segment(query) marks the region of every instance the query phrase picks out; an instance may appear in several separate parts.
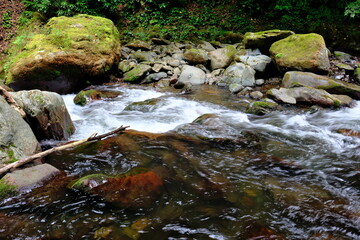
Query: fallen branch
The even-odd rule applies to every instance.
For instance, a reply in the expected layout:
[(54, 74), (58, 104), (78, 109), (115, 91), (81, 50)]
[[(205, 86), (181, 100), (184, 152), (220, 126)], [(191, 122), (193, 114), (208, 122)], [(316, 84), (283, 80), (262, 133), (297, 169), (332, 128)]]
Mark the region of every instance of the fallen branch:
[(121, 126), (115, 130), (112, 131), (101, 135), (93, 134), (89, 137), (78, 141), (72, 142), (67, 144), (52, 148), (42, 152), (33, 155), (20, 160), (13, 163), (9, 164), (4, 167), (0, 169), (0, 175), (2, 175), (7, 172), (18, 167), (35, 160), (46, 156), (52, 153), (74, 147), (82, 144), (86, 142), (95, 141), (97, 141), (109, 136), (120, 133), (123, 133), (129, 126)]
[(11, 107), (15, 109), (21, 116), (23, 118), (25, 118), (26, 114), (22, 108), (18, 105), (11, 94), (4, 88), (0, 86), (0, 95), (2, 95)]

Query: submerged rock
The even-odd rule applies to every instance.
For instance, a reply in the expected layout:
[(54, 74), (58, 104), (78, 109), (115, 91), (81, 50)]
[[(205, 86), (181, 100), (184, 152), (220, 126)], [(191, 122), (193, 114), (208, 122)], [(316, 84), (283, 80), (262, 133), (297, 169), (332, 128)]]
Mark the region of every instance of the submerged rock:
[(6, 78), (7, 83), (15, 90), (36, 89), (54, 91), (60, 93), (69, 93), (77, 90), (85, 85), (88, 80), (93, 83), (104, 81), (104, 77), (109, 71), (119, 60), (120, 54), (119, 33), (112, 21), (104, 18), (81, 14), (73, 17), (57, 17), (51, 18), (44, 28), (44, 34), (37, 34), (32, 37), (19, 54), (15, 55), (11, 60), (11, 64)]
[(272, 44), (270, 50), (271, 57), (272, 57), (281, 71), (295, 70), (315, 72), (321, 73), (329, 71), (330, 65), (328, 55), (328, 51), (326, 47), (325, 42), (322, 36), (314, 33), (309, 34), (298, 34), (292, 35), (284, 39), (278, 41)]
[(38, 140), (51, 139), (61, 140), (69, 138), (74, 132), (75, 128), (62, 97), (58, 93), (36, 90), (32, 90), (28, 91), (22, 91), (11, 93), (18, 104), (26, 113), (26, 119), (32, 129)]
[(268, 31), (256, 32), (247, 32), (244, 37), (244, 42), (245, 48), (254, 49), (260, 49), (261, 53), (267, 54), (270, 48), (273, 43), (289, 36), (294, 34), (294, 32), (286, 30), (266, 30)]
[(82, 178), (69, 185), (68, 188), (81, 190), (101, 197), (104, 201), (112, 203), (120, 207), (127, 208), (148, 208), (161, 196), (163, 189), (163, 182), (161, 178), (152, 171), (143, 170), (139, 169), (131, 172), (123, 176), (115, 177), (106, 176), (101, 174), (90, 175)]
[(2, 96), (0, 96), (0, 165), (8, 163), (14, 162), (20, 159), (33, 154), (40, 150), (40, 146), (33, 132), (29, 126), (22, 118), (19, 113), (12, 108), (8, 104)]
[(294, 71), (290, 71), (285, 74), (282, 82), (282, 86), (284, 87), (303, 86), (307, 86), (319, 89), (323, 89), (330, 93), (347, 95), (355, 99), (360, 100), (360, 86), (353, 84), (348, 83), (324, 76), (311, 73)]

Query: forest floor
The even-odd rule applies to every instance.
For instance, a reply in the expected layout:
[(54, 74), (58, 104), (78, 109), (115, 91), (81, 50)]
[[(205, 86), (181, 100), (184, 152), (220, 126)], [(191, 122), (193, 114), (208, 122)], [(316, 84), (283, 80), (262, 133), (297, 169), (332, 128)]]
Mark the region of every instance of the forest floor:
[(0, 1), (0, 54), (2, 54), (15, 34), (17, 27), (17, 23), (21, 14), (25, 9), (24, 4), (19, 0), (2, 0), (4, 1)]

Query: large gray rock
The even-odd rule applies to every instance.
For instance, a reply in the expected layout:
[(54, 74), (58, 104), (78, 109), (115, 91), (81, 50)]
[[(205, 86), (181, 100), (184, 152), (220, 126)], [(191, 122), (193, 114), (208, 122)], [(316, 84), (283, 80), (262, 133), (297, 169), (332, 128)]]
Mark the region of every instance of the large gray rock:
[(25, 157), (33, 154), (40, 150), (39, 144), (34, 134), (29, 126), (22, 118), (18, 112), (17, 112), (11, 107), (8, 104), (2, 96), (0, 96), (0, 163), (1, 165), (5, 163), (13, 162)]
[(261, 51), (247, 51), (247, 54), (245, 55), (239, 56), (239, 57), (235, 59), (248, 65), (258, 72), (264, 72), (267, 66), (271, 61), (271, 58), (265, 55), (263, 55), (259, 52)]
[(60, 93), (68, 93), (76, 91), (83, 87), (87, 82), (96, 83), (106, 80), (105, 77), (113, 66), (118, 63), (120, 56), (120, 36), (117, 29), (111, 20), (100, 17), (80, 14), (73, 17), (63, 17), (65, 16), (51, 18), (39, 34), (33, 35), (20, 52), (12, 55), (10, 68), (6, 77), (8, 83), (15, 91), (20, 90), (37, 89), (57, 92)]
[(137, 51), (131, 54), (131, 56), (137, 60), (139, 62), (153, 62), (157, 58), (157, 54), (155, 52), (147, 51)]
[(193, 48), (185, 50), (184, 55), (184, 59), (190, 63), (195, 64), (202, 64), (206, 63), (209, 59), (207, 51), (206, 51), (202, 49), (198, 49)]
[(360, 86), (353, 84), (348, 83), (324, 76), (312, 73), (295, 71), (290, 71), (285, 74), (282, 81), (282, 86), (286, 88), (296, 86), (308, 86), (319, 89), (323, 89), (330, 93), (347, 95), (355, 99), (360, 100)]
[(292, 104), (301, 103), (309, 105), (318, 105), (324, 107), (338, 107), (343, 104), (339, 99), (325, 91), (325, 90), (308, 87), (297, 87), (293, 88), (289, 88), (271, 89), (267, 92), (267, 95), (279, 101), (286, 103)]
[(221, 68), (224, 68), (230, 65), (231, 61), (232, 62), (237, 51), (235, 47), (231, 45), (230, 45), (223, 48), (222, 48), (209, 52), (209, 56), (211, 63), (211, 69), (213, 70)]
[(325, 73), (329, 71), (330, 65), (328, 54), (328, 50), (326, 47), (325, 42), (322, 36), (314, 33), (309, 34), (298, 34), (292, 35), (284, 39), (278, 41), (272, 44), (270, 50), (271, 57), (273, 58), (277, 65), (280, 71), (287, 71), (292, 70), (307, 71), (321, 73)]
[(206, 75), (204, 71), (196, 67), (185, 65), (183, 68), (178, 80), (178, 83), (181, 84), (186, 84), (190, 83), (192, 85), (200, 85), (205, 83)]
[(43, 182), (60, 173), (58, 169), (48, 164), (43, 164), (35, 166), (19, 170), (6, 174), (1, 180), (8, 185), (13, 186), (15, 191), (21, 191), (25, 189), (27, 190), (34, 187), (38, 186), (43, 183)]
[(294, 34), (294, 32), (285, 30), (266, 30), (268, 31), (256, 32), (247, 32), (244, 37), (244, 42), (245, 48), (250, 49), (260, 49), (261, 53), (267, 54), (269, 50), (271, 45), (275, 42), (282, 39)]
[(36, 90), (25, 91), (13, 92), (12, 95), (17, 103), (26, 113), (26, 119), (36, 136), (38, 140), (51, 139), (61, 140), (69, 138), (71, 134), (75, 131), (75, 128), (62, 97), (58, 93)]
[(242, 63), (237, 63), (232, 65), (231, 65), (225, 70), (223, 79), (222, 81), (226, 84), (230, 85), (231, 84), (239, 84), (243, 86), (254, 86), (255, 84), (255, 70), (248, 66)]

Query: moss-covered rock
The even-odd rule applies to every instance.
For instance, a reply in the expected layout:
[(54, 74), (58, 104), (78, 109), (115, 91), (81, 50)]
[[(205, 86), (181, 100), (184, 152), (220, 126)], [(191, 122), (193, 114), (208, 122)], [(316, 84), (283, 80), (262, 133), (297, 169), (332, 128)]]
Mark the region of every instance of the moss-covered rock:
[(75, 97), (74, 99), (74, 103), (81, 106), (85, 106), (88, 103), (95, 100), (99, 100), (109, 98), (114, 98), (120, 95), (121, 94), (120, 92), (112, 91), (103, 91), (94, 89), (90, 89), (88, 90), (83, 90), (78, 93)]
[(266, 30), (268, 31), (254, 32), (247, 32), (244, 36), (244, 42), (245, 48), (254, 49), (260, 49), (260, 50), (263, 54), (267, 54), (269, 51), (271, 45), (275, 42), (294, 34), (294, 32), (286, 30)]
[(190, 63), (195, 64), (205, 64), (209, 59), (207, 51), (200, 49), (191, 48), (186, 50), (185, 49), (184, 55), (184, 59)]
[(16, 90), (37, 88), (43, 90), (49, 90), (61, 93), (66, 93), (74, 91), (85, 84), (88, 81), (96, 82), (109, 72), (113, 65), (118, 62), (120, 56), (119, 33), (111, 20), (99, 17), (84, 15), (79, 15), (72, 17), (57, 17), (51, 18), (42, 31), (42, 34), (37, 34), (33, 36), (21, 51), (10, 59), (11, 63), (6, 78), (6, 83)]
[(71, 134), (75, 132), (75, 128), (69, 114), (62, 97), (59, 94), (52, 92), (36, 90), (31, 90), (27, 91), (22, 91), (11, 93), (18, 104), (26, 113), (26, 120), (32, 129), (38, 140), (51, 139), (55, 139), (60, 140), (69, 138)]
[(152, 69), (151, 66), (144, 64), (138, 64), (140, 65), (136, 65), (133, 69), (129, 71), (124, 74), (124, 81), (126, 82), (130, 82), (134, 83), (140, 81), (144, 75), (150, 71)]
[(285, 74), (282, 81), (282, 86), (286, 88), (290, 87), (299, 86), (307, 86), (319, 89), (323, 89), (330, 93), (347, 95), (355, 99), (360, 100), (360, 86), (353, 84), (348, 83), (331, 78), (326, 76), (318, 75), (313, 73), (294, 71), (290, 71)]
[(257, 101), (252, 103), (251, 103), (246, 111), (246, 113), (249, 113), (257, 115), (264, 115), (271, 112), (271, 111), (276, 110), (276, 109), (278, 106), (278, 104), (273, 102)]
[(325, 42), (322, 36), (314, 33), (308, 34), (298, 34), (292, 35), (284, 39), (278, 41), (272, 44), (269, 51), (270, 51), (271, 56), (278, 66), (279, 70), (284, 71), (292, 70), (307, 71), (321, 73), (325, 73), (329, 71), (330, 65), (328, 55), (328, 51), (326, 47)]
[(137, 40), (134, 40), (126, 44), (125, 46), (133, 49), (150, 50), (151, 48), (151, 47), (150, 43), (139, 40), (135, 39)]

